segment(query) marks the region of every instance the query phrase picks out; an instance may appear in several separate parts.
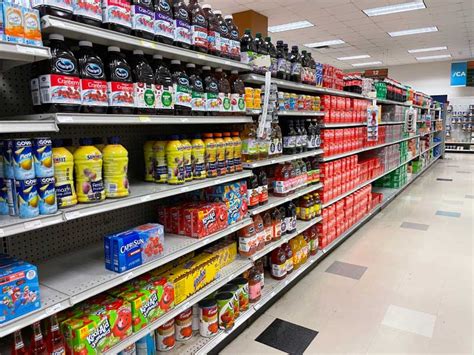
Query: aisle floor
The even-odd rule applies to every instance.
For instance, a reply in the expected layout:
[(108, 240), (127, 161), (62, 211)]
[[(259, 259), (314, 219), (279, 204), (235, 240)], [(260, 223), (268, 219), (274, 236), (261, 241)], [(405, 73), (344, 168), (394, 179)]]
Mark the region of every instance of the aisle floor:
[[(474, 172), (474, 155), (451, 154), (436, 163), (382, 211), (334, 251), (223, 350), (221, 354), (280, 354), (286, 352), (293, 354), (358, 353), (380, 354), (384, 353), (411, 354), (474, 354), (473, 302)], [(290, 340), (283, 340), (287, 347), (284, 352), (263, 343), (269, 339), (282, 340), (287, 326), (292, 327)], [(305, 338), (309, 345), (304, 347)]]

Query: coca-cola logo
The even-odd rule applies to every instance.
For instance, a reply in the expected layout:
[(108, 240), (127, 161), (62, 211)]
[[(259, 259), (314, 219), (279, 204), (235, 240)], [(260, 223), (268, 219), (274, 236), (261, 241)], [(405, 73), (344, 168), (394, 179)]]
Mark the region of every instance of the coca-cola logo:
[(115, 74), (118, 78), (123, 79), (127, 79), (129, 76), (129, 71), (123, 68), (116, 68), (115, 70)]
[(65, 73), (70, 73), (74, 72), (75, 66), (73, 62), (69, 59), (65, 58), (60, 58), (56, 61), (55, 66), (58, 71)]
[(197, 17), (195, 18), (198, 23), (205, 23), (205, 19), (204, 16), (203, 16), (199, 14), (200, 15), (195, 16)]
[(170, 11), (170, 6), (166, 0), (160, 0), (159, 3), (160, 8), (164, 11)]
[(178, 12), (181, 18), (182, 17), (183, 19), (187, 19), (188, 17), (188, 13), (184, 8), (180, 8)]
[(180, 84), (178, 85), (188, 86), (189, 84), (189, 80), (186, 78), (179, 78), (178, 83)]
[(101, 67), (98, 65), (94, 63), (90, 63), (86, 65), (86, 69), (85, 67), (87, 73), (92, 76), (97, 76), (97, 77), (101, 76), (103, 72)]

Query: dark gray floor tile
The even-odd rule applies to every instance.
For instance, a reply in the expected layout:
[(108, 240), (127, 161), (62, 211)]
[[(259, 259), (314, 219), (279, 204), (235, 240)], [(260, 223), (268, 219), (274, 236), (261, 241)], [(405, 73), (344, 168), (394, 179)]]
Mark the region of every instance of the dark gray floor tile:
[(436, 210), (436, 215), (441, 216), (454, 217), (459, 218), (461, 215), (462, 214), (458, 212), (444, 211), (438, 210), (437, 212)]
[(472, 199), (474, 199), (474, 195), (465, 195), (465, 198)]
[(302, 354), (317, 335), (317, 331), (292, 323), (279, 319), (275, 319), (255, 340), (261, 343), (287, 353), (290, 354)]
[(409, 229), (413, 229), (423, 231), (427, 231), (430, 225), (417, 223), (408, 222), (404, 222), (399, 226), (402, 228)]
[(454, 179), (444, 178), (438, 178), (435, 180), (439, 181), (443, 181), (452, 182), (453, 180)]
[(452, 168), (460, 168), (460, 166), (456, 165), (447, 165), (447, 167)]
[(463, 174), (472, 174), (472, 172), (468, 171), (456, 171), (456, 173)]
[(359, 280), (363, 275), (367, 269), (367, 267), (343, 262), (336, 261), (327, 268), (326, 272), (354, 279)]

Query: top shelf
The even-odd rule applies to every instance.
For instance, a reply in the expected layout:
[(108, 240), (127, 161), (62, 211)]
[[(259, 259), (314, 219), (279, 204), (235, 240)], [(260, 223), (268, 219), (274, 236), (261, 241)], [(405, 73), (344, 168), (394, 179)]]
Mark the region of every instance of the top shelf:
[(242, 71), (252, 71), (250, 66), (239, 62), (222, 58), (177, 47), (124, 34), (118, 32), (84, 24), (77, 22), (52, 16), (45, 16), (41, 18), (43, 32), (48, 33), (58, 33), (63, 35), (67, 38), (78, 40), (82, 40), (87, 39), (93, 43), (108, 46), (117, 46), (125, 50), (141, 49), (148, 54), (161, 54), (166, 57), (172, 59), (178, 59), (200, 65), (206, 65), (217, 68), (218, 67), (226, 70), (230, 70), (234, 69)]
[(34, 62), (39, 61), (50, 58), (50, 49), (46, 47), (25, 45), (7, 42), (0, 41), (0, 71), (6, 71), (16, 66)]

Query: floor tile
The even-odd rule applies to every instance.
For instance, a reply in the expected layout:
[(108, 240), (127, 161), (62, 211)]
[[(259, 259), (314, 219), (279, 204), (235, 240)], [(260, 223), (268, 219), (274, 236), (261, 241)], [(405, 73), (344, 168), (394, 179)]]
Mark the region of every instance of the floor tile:
[(367, 269), (367, 267), (343, 262), (336, 261), (326, 269), (326, 272), (358, 280), (361, 278)]
[(443, 181), (452, 182), (453, 180), (454, 179), (444, 178), (438, 178), (435, 180), (439, 181)]
[(417, 223), (407, 222), (403, 222), (400, 226), (400, 228), (411, 229), (413, 229), (423, 231), (427, 231), (430, 225)]
[(388, 309), (382, 322), (382, 325), (388, 326), (400, 330), (422, 335), (431, 338), (433, 333), (437, 317), (435, 315), (393, 305), (389, 305)]
[(455, 165), (447, 165), (448, 168), (458, 168), (461, 166)]
[(474, 195), (465, 195), (465, 198), (472, 199), (474, 199)]
[(302, 354), (317, 335), (317, 331), (307, 328), (279, 319), (275, 319), (255, 340), (259, 342), (290, 354)]
[(463, 174), (472, 174), (472, 172), (468, 171), (456, 171), (456, 173)]
[(464, 201), (458, 200), (443, 200), (442, 202), (447, 204), (454, 205), (463, 205), (464, 203)]
[(440, 216), (453, 217), (457, 218), (461, 217), (461, 213), (457, 212), (444, 211), (438, 210), (437, 212), (436, 210), (436, 215)]

